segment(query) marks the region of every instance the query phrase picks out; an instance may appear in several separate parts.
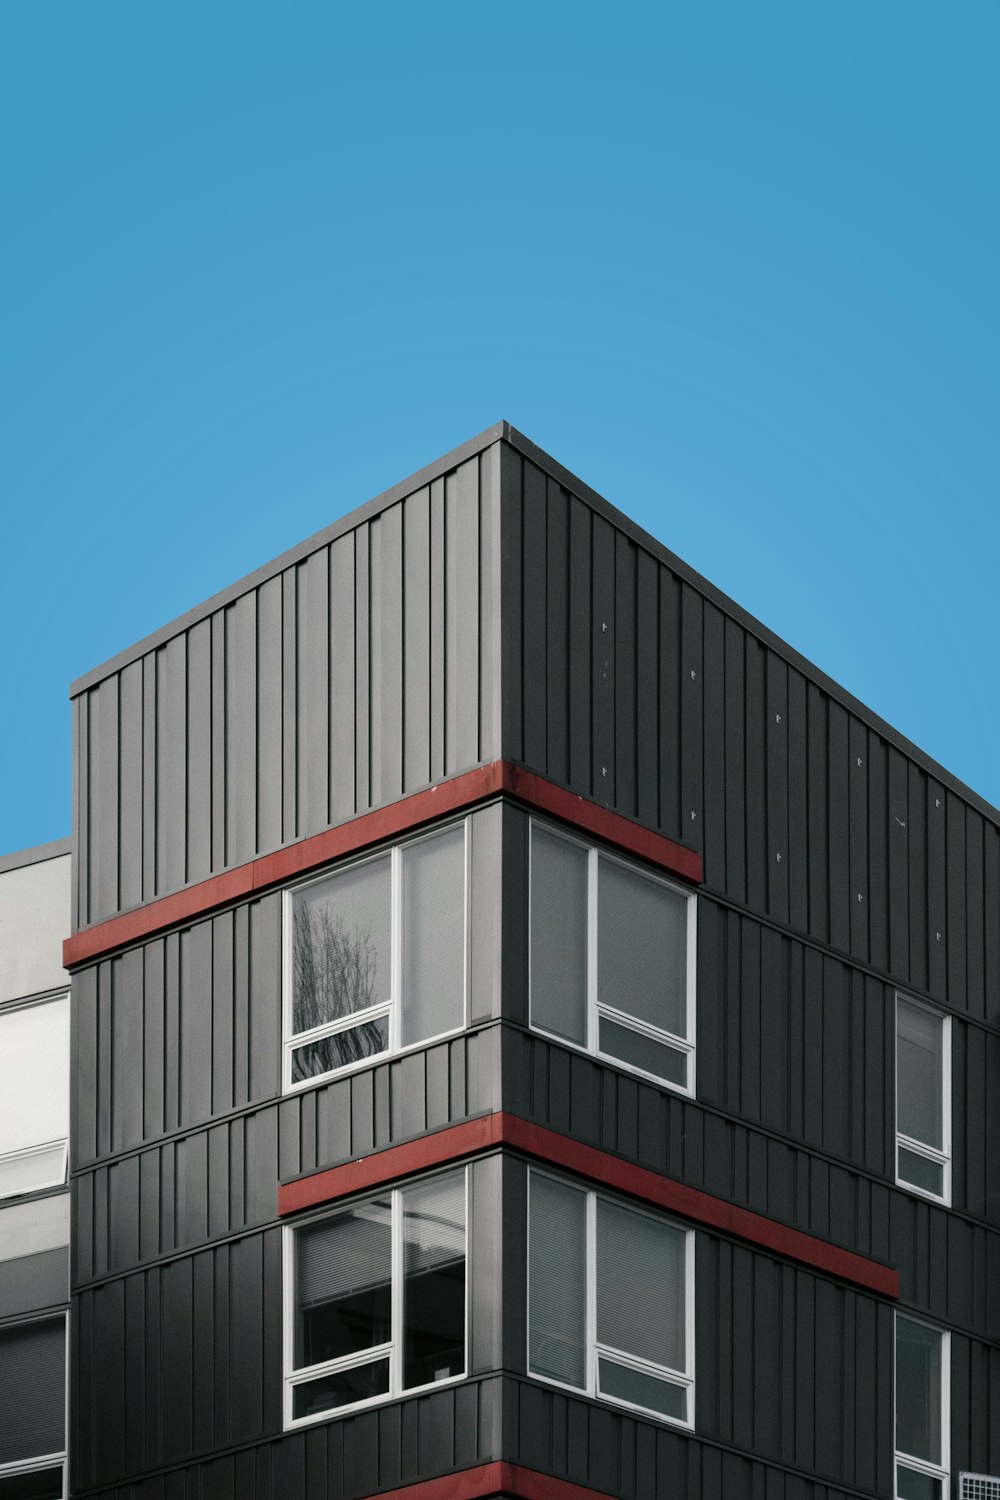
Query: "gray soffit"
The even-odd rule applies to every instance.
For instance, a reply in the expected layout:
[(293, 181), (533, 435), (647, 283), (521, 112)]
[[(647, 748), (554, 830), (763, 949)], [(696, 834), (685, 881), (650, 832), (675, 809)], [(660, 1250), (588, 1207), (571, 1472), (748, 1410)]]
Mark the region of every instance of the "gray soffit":
[(69, 855), (72, 849), (72, 842), (70, 838), (64, 838), (23, 850), (0, 856), (0, 874), (53, 859)]

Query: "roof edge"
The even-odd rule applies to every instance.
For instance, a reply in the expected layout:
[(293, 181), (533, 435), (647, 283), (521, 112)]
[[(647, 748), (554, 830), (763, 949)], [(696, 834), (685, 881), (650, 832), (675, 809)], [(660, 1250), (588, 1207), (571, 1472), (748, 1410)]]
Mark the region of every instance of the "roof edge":
[(506, 437), (512, 430), (507, 422), (501, 420), (422, 468), (218, 592), (83, 674), (70, 683), (69, 698), (74, 698), (212, 614), (407, 496)]
[(70, 855), (72, 851), (72, 840), (68, 837), (0, 856), (0, 874)]
[(808, 679), (953, 793), (1000, 827), (1000, 810), (890, 724), (697, 571), (534, 442), (505, 422), (503, 436), (510, 445), (662, 562), (738, 624), (747, 629)]

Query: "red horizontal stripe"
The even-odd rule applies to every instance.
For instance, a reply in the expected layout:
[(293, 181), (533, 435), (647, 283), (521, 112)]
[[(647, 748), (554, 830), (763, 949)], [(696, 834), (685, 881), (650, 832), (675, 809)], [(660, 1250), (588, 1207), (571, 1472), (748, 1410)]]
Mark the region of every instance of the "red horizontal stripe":
[(894, 1269), (601, 1150), (503, 1111), (452, 1126), (330, 1169), (296, 1179), (278, 1188), (278, 1213), (282, 1216), (388, 1183), (408, 1175), (454, 1162), (497, 1146), (505, 1146), (702, 1225), (892, 1299), (899, 1297), (899, 1275)]
[(440, 1477), (377, 1493), (371, 1500), (484, 1500), (488, 1497), (502, 1493), (520, 1500), (612, 1500), (605, 1493), (510, 1463), (499, 1460)]
[(173, 927), (202, 918), (218, 909), (294, 879), (335, 860), (412, 831), (445, 816), (462, 811), (498, 795), (508, 795), (696, 884), (702, 880), (702, 860), (696, 852), (509, 762), (498, 760), (359, 816), (337, 826), (90, 927), (65, 939), (62, 959), (67, 970)]

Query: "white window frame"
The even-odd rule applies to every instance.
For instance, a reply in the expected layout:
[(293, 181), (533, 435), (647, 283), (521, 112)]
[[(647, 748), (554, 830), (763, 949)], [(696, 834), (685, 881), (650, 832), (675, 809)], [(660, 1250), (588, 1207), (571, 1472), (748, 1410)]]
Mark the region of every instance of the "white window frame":
[[(50, 1190), (65, 1185), (67, 1180), (69, 1142), (68, 1135), (0, 1152), (0, 1169), (6, 1163), (31, 1157), (61, 1147), (59, 1175), (35, 1182), (31, 1186), (17, 1189), (3, 1189), (0, 1171), (0, 1202)], [(0, 1004), (0, 1019), (12, 1013), (70, 1000), (70, 992), (66, 988)], [(68, 1026), (71, 1019), (71, 1010), (66, 1020)]]
[[(447, 1388), (468, 1379), (470, 1336), (469, 1256), (471, 1196), (469, 1166), (451, 1166), (415, 1177), (329, 1205), (283, 1227), (283, 1365), (284, 1369), (283, 1424), (285, 1430), (333, 1420), (399, 1399)], [(295, 1264), (295, 1234), (303, 1228), (369, 1202), (387, 1197), (391, 1200), (391, 1246), (390, 1337), (388, 1343), (307, 1367), (294, 1367), (294, 1342), (296, 1309)], [(464, 1344), (464, 1368), (460, 1374), (419, 1386), (402, 1387), (404, 1252), (405, 1248), (401, 1204), (404, 1191), (459, 1172), (463, 1174), (465, 1229), (465, 1290), (463, 1328)], [(299, 1418), (292, 1416), (295, 1387), (329, 1374), (372, 1363), (389, 1359), (389, 1391)]]
[[(894, 1180), (901, 1188), (934, 1202), (950, 1206), (952, 1190), (952, 1079), (951, 1016), (904, 992), (896, 990), (894, 1003), (894, 1106), (897, 1125), (895, 1141)], [(942, 1151), (902, 1133), (898, 1130), (899, 1102), (898, 1057), (899, 1053), (899, 1014), (900, 1002), (924, 1011), (933, 1016), (942, 1026), (941, 1071)], [(900, 1176), (899, 1157), (900, 1146), (942, 1167), (943, 1192), (939, 1195)]]
[[(897, 1308), (894, 1314), (893, 1379), (894, 1495), (898, 1494), (898, 1469), (900, 1464), (918, 1473), (939, 1480), (942, 1485), (942, 1500), (949, 1500), (951, 1472), (950, 1435), (951, 1418), (950, 1401), (950, 1332), (924, 1318)], [(900, 1450), (896, 1441), (897, 1410), (896, 1405), (896, 1340), (898, 1336), (898, 1323), (900, 1318), (930, 1329), (940, 1337), (941, 1439), (942, 1464), (938, 1466)]]
[[(531, 1029), (563, 1046), (569, 1047), (686, 1097), (696, 1098), (697, 924), (697, 894), (636, 860), (631, 860), (594, 843), (574, 835), (542, 818), (529, 818), (528, 946), (529, 962), (529, 1022)], [(599, 866), (602, 859), (648, 879), (685, 899), (687, 904), (686, 941), (686, 1008), (687, 1038), (678, 1036), (619, 1009), (598, 1002), (598, 914)], [(532, 830), (535, 826), (587, 852), (587, 943), (586, 1046), (548, 1030), (533, 1019), (533, 977), (531, 959), (533, 852)], [(599, 1024), (602, 1016), (632, 1031), (680, 1051), (687, 1057), (687, 1085), (681, 1085), (599, 1050)]]
[[(593, 1188), (564, 1174), (533, 1166), (528, 1168), (526, 1310), (525, 1332), (526, 1366), (529, 1377), (577, 1396), (599, 1400), (674, 1427), (693, 1431), (695, 1424), (695, 1322), (694, 1318), (695, 1236), (692, 1228), (661, 1212), (618, 1194)], [(682, 1232), (685, 1237), (684, 1275), (685, 1279), (685, 1336), (686, 1368), (683, 1372), (601, 1344), (597, 1341), (597, 1205), (599, 1197)], [(585, 1356), (586, 1388), (532, 1370), (530, 1365), (531, 1331), (530, 1259), (531, 1251), (531, 1181), (536, 1175), (570, 1186), (586, 1195), (586, 1283)], [(687, 1419), (675, 1418), (602, 1392), (599, 1379), (599, 1360), (602, 1355), (622, 1366), (669, 1380), (672, 1384), (685, 1389), (687, 1397)]]
[[(469, 947), (471, 872), (471, 816), (449, 820), (411, 838), (353, 859), (344, 860), (282, 890), (282, 1093), (297, 1092), (431, 1045), (463, 1031), (468, 1025), (469, 989)], [(294, 899), (299, 892), (345, 872), (388, 857), (390, 861), (390, 998), (366, 1009), (296, 1034), (292, 1032), (294, 1009)], [(463, 829), (463, 980), (462, 1019), (456, 1027), (404, 1046), (401, 1042), (402, 938), (402, 893), (404, 851), (456, 828)], [(388, 1019), (388, 1044), (384, 1051), (294, 1082), (292, 1078), (293, 1052), (303, 1046), (384, 1016)]]
[(69, 1495), (68, 1476), (68, 1432), (70, 1393), (69, 1374), (69, 1311), (64, 1311), (36, 1316), (22, 1317), (0, 1324), (0, 1334), (33, 1324), (62, 1320), (63, 1326), (64, 1413), (64, 1444), (61, 1451), (0, 1464), (0, 1480), (57, 1467), (62, 1469), (62, 1495), (64, 1499)]

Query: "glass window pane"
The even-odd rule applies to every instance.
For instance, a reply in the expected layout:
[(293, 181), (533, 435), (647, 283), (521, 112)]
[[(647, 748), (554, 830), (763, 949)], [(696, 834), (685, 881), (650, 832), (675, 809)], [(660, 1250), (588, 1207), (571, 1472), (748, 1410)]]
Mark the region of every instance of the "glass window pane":
[(0, 1198), (25, 1193), (62, 1183), (65, 1179), (66, 1147), (62, 1142), (54, 1146), (18, 1154), (0, 1159)]
[(586, 1325), (586, 1193), (532, 1171), (530, 1175), (529, 1270), (529, 1367), (531, 1371), (581, 1388), (586, 1385), (585, 1333)]
[(0, 1155), (31, 1146), (62, 1140), (68, 1136), (70, 1015), (68, 996), (56, 1000), (20, 1008), (0, 1014)]
[(61, 1317), (0, 1330), (0, 1465), (65, 1451), (65, 1320)]
[(681, 1087), (687, 1087), (687, 1054), (603, 1016), (599, 1019), (599, 1046), (602, 1053)]
[(941, 1333), (897, 1314), (896, 1323), (896, 1446), (898, 1451), (934, 1464), (941, 1462)]
[(294, 1049), (292, 1053), (292, 1082), (298, 1082), (321, 1075), (388, 1050), (389, 1017), (383, 1014), (358, 1026), (341, 1031)]
[(599, 862), (598, 920), (598, 1001), (683, 1038), (687, 1033), (687, 899), (645, 875), (602, 857)]
[(531, 833), (530, 969), (531, 973), (531, 1024), (584, 1046), (587, 1042), (587, 871), (587, 850), (533, 823)]
[(295, 1232), (297, 1310), (294, 1358), (297, 1369), (348, 1355), (389, 1342), (391, 1331), (391, 1220), (389, 1199), (378, 1199)]
[(294, 1035), (390, 1000), (391, 979), (390, 946), (391, 876), (388, 855), (299, 890), (294, 896), (293, 947), (293, 1029)]
[(896, 1490), (897, 1500), (943, 1500), (942, 1481), (938, 1479), (908, 1468), (903, 1465), (897, 1465), (897, 1486)]
[(903, 1134), (939, 1150), (943, 1149), (942, 1124), (943, 1020), (921, 1007), (897, 999), (897, 1129)]
[(373, 1397), (387, 1394), (389, 1390), (389, 1360), (385, 1358), (370, 1363), (323, 1375), (293, 1387), (293, 1415), (296, 1419), (331, 1410)]
[(941, 1197), (944, 1193), (944, 1166), (900, 1145), (898, 1149), (898, 1176), (900, 1180)]
[(403, 850), (402, 899), (402, 990), (401, 1035), (404, 1046), (459, 1028), (464, 1024), (465, 846), (464, 827), (457, 827), (437, 836), (419, 842)]
[(599, 1387), (601, 1395), (627, 1402), (678, 1420), (687, 1420), (687, 1392), (685, 1388), (659, 1378), (650, 1373), (623, 1366), (602, 1357), (599, 1361)]
[(24, 1473), (0, 1476), (0, 1500), (60, 1500), (64, 1493), (63, 1476), (63, 1468), (61, 1464), (56, 1466)]
[(403, 1386), (408, 1389), (459, 1375), (465, 1370), (465, 1300), (466, 1296), (465, 1221), (465, 1174), (461, 1171), (406, 1190), (402, 1193), (404, 1249), (403, 1360)]
[(685, 1232), (599, 1197), (597, 1204), (597, 1338), (599, 1343), (682, 1372), (685, 1368)]

